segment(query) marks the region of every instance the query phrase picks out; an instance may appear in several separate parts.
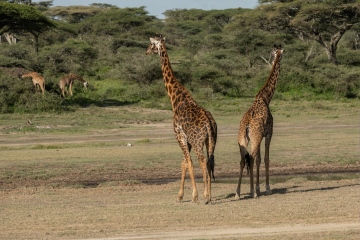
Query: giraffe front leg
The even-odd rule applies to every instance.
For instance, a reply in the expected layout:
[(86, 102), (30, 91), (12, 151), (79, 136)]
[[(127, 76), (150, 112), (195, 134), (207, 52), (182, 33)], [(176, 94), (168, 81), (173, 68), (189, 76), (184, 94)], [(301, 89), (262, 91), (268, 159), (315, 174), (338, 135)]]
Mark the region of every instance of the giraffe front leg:
[(187, 161), (185, 157), (184, 157), (182, 162), (181, 165), (181, 179), (180, 188), (177, 199), (178, 202), (182, 202), (183, 201), (184, 191), (184, 186), (186, 174), (187, 169), (188, 165), (187, 167)]
[(239, 200), (240, 199), (241, 185), (242, 178), (243, 172), (245, 166), (246, 156), (250, 156), (249, 155), (247, 151), (245, 146), (239, 143), (240, 153), (240, 167), (239, 178), (237, 187), (235, 196), (235, 200)]
[(254, 159), (252, 156), (250, 163), (250, 194), (252, 198), (256, 198), (257, 196), (256, 190), (255, 192), (254, 190), (253, 171)]
[(265, 162), (266, 174), (266, 194), (268, 194), (268, 195), (272, 193), (271, 188), (270, 190), (269, 177), (269, 159), (267, 158), (265, 158)]
[(260, 183), (259, 183), (260, 169), (261, 159), (260, 146), (256, 156), (256, 171), (257, 169), (256, 175), (257, 173), (256, 178), (256, 196), (259, 196), (260, 194)]
[[(271, 140), (272, 134), (268, 134), (270, 135), (265, 138), (265, 157), (264, 162), (265, 160), (266, 179), (266, 194), (271, 194), (271, 191), (269, 181), (269, 166), (270, 162), (269, 155), (270, 142)], [(272, 125), (271, 128), (272, 130)]]

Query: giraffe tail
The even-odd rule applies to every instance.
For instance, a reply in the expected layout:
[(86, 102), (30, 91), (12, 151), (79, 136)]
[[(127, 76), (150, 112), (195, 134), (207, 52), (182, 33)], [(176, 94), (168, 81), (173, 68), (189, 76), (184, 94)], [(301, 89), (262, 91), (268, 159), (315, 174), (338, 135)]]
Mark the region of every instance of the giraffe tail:
[(208, 159), (208, 166), (210, 177), (212, 177), (215, 182), (214, 169), (215, 165), (214, 154), (211, 154), (209, 158)]
[(217, 125), (210, 112), (206, 112), (207, 115), (210, 123), (207, 127), (208, 136), (207, 153), (208, 153), (207, 166), (209, 172), (209, 176), (213, 178), (214, 182), (215, 180), (214, 172), (215, 164), (214, 152), (217, 139)]

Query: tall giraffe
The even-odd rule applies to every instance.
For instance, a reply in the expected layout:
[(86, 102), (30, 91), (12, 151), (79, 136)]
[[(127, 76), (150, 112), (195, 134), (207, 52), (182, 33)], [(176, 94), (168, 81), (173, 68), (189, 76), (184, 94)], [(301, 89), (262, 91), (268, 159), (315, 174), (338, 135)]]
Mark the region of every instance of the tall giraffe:
[[(267, 194), (271, 194), (269, 182), (269, 152), (270, 144), (273, 132), (273, 118), (269, 106), (271, 100), (273, 96), (280, 72), (280, 61), (284, 50), (279, 46), (275, 45), (272, 54), (273, 59), (272, 67), (269, 78), (256, 96), (254, 102), (241, 119), (238, 136), (238, 142), (240, 149), (241, 160), (240, 163), (240, 171), (238, 184), (236, 192), (236, 199), (240, 199), (240, 189), (242, 176), (245, 165), (250, 173), (250, 192), (252, 197), (256, 197), (260, 194), (259, 177), (259, 173), (261, 160), (260, 147), (261, 142), (264, 136), (265, 138), (265, 156), (266, 180), (266, 188)], [(253, 167), (255, 158), (256, 160), (257, 171), (256, 186), (256, 193), (254, 193), (253, 182)], [(246, 146), (251, 142), (251, 154), (247, 151)]]
[(64, 98), (65, 96), (65, 87), (68, 86), (70, 93), (71, 96), (73, 96), (72, 89), (73, 84), (75, 80), (78, 80), (83, 83), (84, 87), (87, 88), (88, 86), (88, 82), (84, 80), (84, 79), (77, 75), (71, 73), (61, 78), (59, 84), (61, 90), (61, 94)]
[[(183, 153), (183, 158), (181, 166), (181, 179), (180, 190), (177, 199), (180, 203), (183, 199), (185, 178), (187, 170), (189, 170), (193, 190), (192, 195), (192, 202), (198, 202), (198, 194), (196, 186), (193, 167), (193, 163), (189, 152), (193, 149), (196, 154), (202, 169), (204, 185), (204, 196), (208, 204), (211, 200), (211, 175), (214, 179), (214, 168), (215, 164), (214, 157), (214, 153), (217, 137), (217, 125), (210, 112), (206, 110), (195, 102), (188, 90), (176, 79), (173, 73), (165, 45), (165, 38), (160, 34), (150, 39), (150, 44), (146, 52), (146, 56), (153, 53), (159, 54), (161, 60), (162, 72), (165, 86), (172, 105), (173, 113), (173, 125), (175, 134), (178, 142)], [(206, 157), (203, 151), (204, 143), (206, 147), (207, 155)]]
[(44, 95), (45, 87), (45, 81), (44, 79), (39, 73), (35, 72), (30, 72), (25, 74), (19, 75), (20, 79), (21, 78), (31, 77), (32, 79), (33, 84), (35, 88), (35, 92), (39, 86), (41, 90)]

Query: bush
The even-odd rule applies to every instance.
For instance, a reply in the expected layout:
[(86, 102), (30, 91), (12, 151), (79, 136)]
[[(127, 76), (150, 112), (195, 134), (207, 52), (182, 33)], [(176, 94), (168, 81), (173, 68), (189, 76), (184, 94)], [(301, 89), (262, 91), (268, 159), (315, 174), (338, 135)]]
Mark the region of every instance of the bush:
[(46, 91), (44, 95), (39, 92), (34, 92), (34, 87), (30, 79), (18, 79), (17, 77), (6, 74), (2, 74), (0, 78), (0, 113), (10, 113), (17, 112), (24, 113), (48, 111), (57, 112), (64, 110), (63, 101), (58, 94)]

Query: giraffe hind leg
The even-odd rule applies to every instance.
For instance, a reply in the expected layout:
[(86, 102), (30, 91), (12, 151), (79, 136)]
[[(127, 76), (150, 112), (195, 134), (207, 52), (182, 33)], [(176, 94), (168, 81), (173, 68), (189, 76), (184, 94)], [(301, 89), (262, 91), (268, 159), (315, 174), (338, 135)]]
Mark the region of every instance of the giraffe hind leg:
[(199, 161), (200, 165), (202, 169), (204, 186), (204, 196), (206, 201), (205, 204), (209, 203), (211, 200), (211, 170), (209, 167), (209, 165), (206, 157), (203, 152), (201, 147), (197, 147), (193, 149), (195, 151)]
[(188, 168), (187, 161), (185, 157), (184, 155), (184, 157), (181, 164), (181, 179), (180, 188), (177, 199), (178, 202), (182, 202), (183, 200), (184, 192), (184, 188), (185, 180), (187, 169)]

